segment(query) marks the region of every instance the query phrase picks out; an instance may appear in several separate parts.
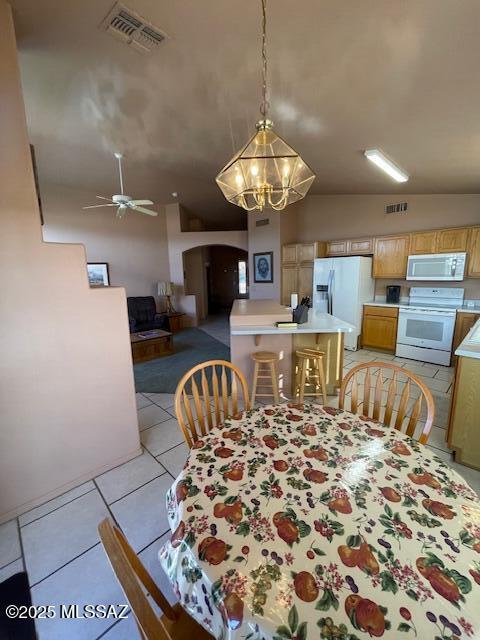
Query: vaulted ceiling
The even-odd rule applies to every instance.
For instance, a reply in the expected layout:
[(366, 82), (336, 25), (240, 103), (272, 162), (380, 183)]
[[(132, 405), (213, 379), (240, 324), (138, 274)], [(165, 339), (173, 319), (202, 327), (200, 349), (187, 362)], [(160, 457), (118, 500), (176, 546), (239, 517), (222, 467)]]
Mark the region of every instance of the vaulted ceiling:
[[(53, 182), (106, 195), (118, 192), (113, 150), (124, 151), (127, 194), (164, 203), (171, 202), (174, 190), (182, 203), (213, 226), (236, 229), (245, 225), (245, 212), (225, 202), (214, 181), (217, 171), (253, 133), (260, 99), (260, 0), (126, 0), (126, 5), (165, 31), (169, 38), (150, 56), (141, 55), (98, 28), (114, 0), (12, 0), (30, 133), (35, 145), (41, 183)], [(268, 37), (272, 116), (279, 134), (298, 150), (318, 174), (310, 193), (476, 193), (480, 186), (480, 84), (478, 80), (480, 2), (475, 0), (270, 0)], [(396, 185), (363, 158), (362, 150), (379, 146), (412, 176), (408, 184)]]

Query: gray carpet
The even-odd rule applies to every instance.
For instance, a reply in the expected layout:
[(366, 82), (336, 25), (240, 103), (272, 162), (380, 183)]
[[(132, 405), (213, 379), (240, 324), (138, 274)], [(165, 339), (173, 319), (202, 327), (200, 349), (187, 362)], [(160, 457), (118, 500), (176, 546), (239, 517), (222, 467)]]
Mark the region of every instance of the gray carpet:
[(135, 386), (137, 392), (156, 393), (175, 393), (177, 385), (182, 376), (192, 367), (202, 362), (215, 359), (230, 360), (230, 350), (226, 345), (210, 336), (200, 329), (194, 328), (188, 328), (173, 336), (174, 354), (134, 365)]

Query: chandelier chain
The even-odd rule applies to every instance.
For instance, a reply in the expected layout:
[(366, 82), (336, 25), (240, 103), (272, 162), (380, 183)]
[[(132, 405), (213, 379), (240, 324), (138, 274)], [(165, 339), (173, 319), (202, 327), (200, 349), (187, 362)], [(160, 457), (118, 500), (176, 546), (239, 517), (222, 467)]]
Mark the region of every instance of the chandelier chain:
[(267, 97), (267, 61), (266, 38), (266, 28), (267, 24), (266, 9), (266, 0), (261, 0), (262, 4), (262, 77), (263, 81), (262, 88), (262, 101), (260, 109), (263, 118), (266, 118), (270, 106)]

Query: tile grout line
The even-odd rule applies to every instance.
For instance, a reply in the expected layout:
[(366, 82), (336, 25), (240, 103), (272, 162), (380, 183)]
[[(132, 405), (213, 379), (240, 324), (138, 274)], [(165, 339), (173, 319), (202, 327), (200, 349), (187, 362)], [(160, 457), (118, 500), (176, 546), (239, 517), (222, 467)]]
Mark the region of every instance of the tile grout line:
[[(18, 561), (19, 560), (23, 560), (23, 555), (20, 555), (20, 556), (11, 561), (8, 562), (4, 565), (0, 567), (0, 571), (2, 571), (12, 564)], [(18, 530), (19, 536), (20, 538), (20, 533)], [(20, 545), (21, 547), (21, 542)]]
[(49, 574), (31, 585), (30, 590), (37, 586), (41, 583), (55, 574), (59, 571), (67, 566), (77, 559), (81, 557), (102, 543), (99, 541), (74, 557), (64, 564), (57, 568)]
[[(160, 475), (164, 475), (166, 474), (170, 476), (174, 481), (176, 479), (175, 478), (167, 468), (162, 464), (160, 460), (155, 456), (145, 447), (145, 449), (150, 456), (165, 470), (165, 473)], [(172, 447), (172, 448), (167, 451), (170, 451), (176, 447)], [(179, 445), (183, 443), (178, 443), (180, 444), (175, 446), (181, 446)], [(159, 456), (164, 454), (162, 453), (163, 454), (159, 454)]]
[(144, 487), (152, 482), (157, 479), (168, 473), (160, 462), (156, 461), (163, 470), (160, 474), (143, 483), (134, 489), (128, 492), (122, 496), (109, 503), (109, 506), (111, 506), (136, 492), (138, 490)]
[(28, 573), (26, 567), (25, 555), (24, 550), (23, 541), (21, 533), (21, 529), (18, 515), (16, 519), (17, 523), (17, 530), (19, 538), (19, 542), (20, 546), (22, 561), (23, 568), (28, 577)]
[[(53, 513), (57, 511), (63, 507), (69, 504), (95, 490), (94, 488), (93, 488), (80, 495), (75, 497), (59, 506), (36, 518), (22, 525), (19, 524), (20, 529), (22, 529)], [(36, 508), (38, 508), (44, 505), (40, 505)], [(74, 487), (72, 490), (76, 489)], [(47, 504), (48, 503), (42, 503)], [(61, 494), (64, 495), (66, 494)], [(21, 514), (24, 515), (26, 514)]]

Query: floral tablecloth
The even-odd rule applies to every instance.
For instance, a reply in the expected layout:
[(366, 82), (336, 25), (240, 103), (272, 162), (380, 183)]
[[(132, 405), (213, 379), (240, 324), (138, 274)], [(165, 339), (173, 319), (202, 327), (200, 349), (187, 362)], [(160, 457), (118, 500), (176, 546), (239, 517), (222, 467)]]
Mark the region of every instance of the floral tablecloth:
[(392, 429), (345, 411), (311, 405), (283, 404), (246, 412), (226, 421), (192, 449), (185, 467), (168, 493), (166, 502), (172, 535), (160, 553), (160, 560), (184, 608), (216, 638), (295, 640), (321, 639), (354, 640), (371, 637), (435, 639), (480, 638), (480, 503), (478, 497), (456, 472), (423, 446)]

